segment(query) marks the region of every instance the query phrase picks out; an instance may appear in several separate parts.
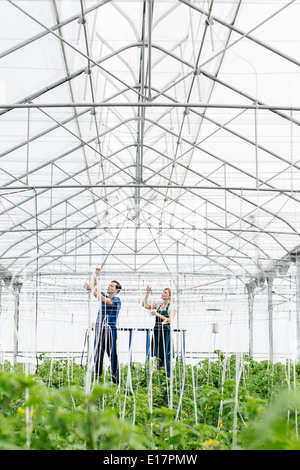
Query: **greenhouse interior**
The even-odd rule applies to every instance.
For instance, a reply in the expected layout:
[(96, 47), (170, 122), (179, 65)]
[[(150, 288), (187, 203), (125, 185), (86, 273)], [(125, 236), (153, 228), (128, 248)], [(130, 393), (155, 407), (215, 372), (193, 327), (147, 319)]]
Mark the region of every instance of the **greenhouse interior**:
[[(238, 384), (250, 363), (267, 364), (267, 370), (281, 368), (289, 390), (296, 388), (300, 350), (300, 117), (299, 0), (1, 0), (0, 103), (0, 368), (22, 366), (28, 375), (50, 362), (49, 383), (57, 361), (73, 370), (76, 365), (84, 369), (84, 390), (90, 394), (96, 385), (94, 362), (98, 312), (111, 283), (119, 283), (121, 307), (117, 317), (118, 355), (125, 396), (120, 414), (136, 424), (139, 409), (133, 385), (146, 366), (149, 381), (157, 371), (150, 349), (157, 315), (152, 308), (161, 301), (165, 289), (170, 289), (174, 315), (168, 324), (171, 343), (170, 375), (166, 373), (168, 408), (174, 410), (175, 428), (185, 410), (183, 406), (190, 376), (194, 426), (201, 426), (202, 406), (197, 400), (199, 372), (207, 366), (206, 377), (217, 363), (223, 387), (231, 358), (233, 377)], [(235, 402), (231, 417), (234, 446), (238, 444), (238, 422), (241, 418), (236, 389)], [(215, 434), (197, 443), (198, 448), (220, 448), (227, 445)], [(111, 388), (112, 350), (104, 354), (105, 379)], [(220, 399), (217, 421), (205, 421), (220, 432), (225, 403)], [(27, 418), (25, 446), (32, 447), (35, 441)], [(154, 413), (152, 384), (148, 407)], [(300, 449), (296, 411), (295, 441)], [(170, 432), (169, 444), (176, 447), (175, 435)], [(97, 296), (84, 285), (97, 286)], [(124, 411), (129, 402), (135, 412)], [(154, 438), (153, 417), (150, 435)]]

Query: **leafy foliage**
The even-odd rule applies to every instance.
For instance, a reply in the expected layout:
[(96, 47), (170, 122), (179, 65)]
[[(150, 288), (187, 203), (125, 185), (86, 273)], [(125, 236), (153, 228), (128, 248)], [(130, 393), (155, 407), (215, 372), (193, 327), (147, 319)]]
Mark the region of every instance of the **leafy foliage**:
[(73, 361), (61, 360), (54, 361), (42, 356), (42, 362), (35, 374), (29, 375), (23, 372), (23, 365), (18, 364), (14, 369), (7, 361), (0, 372), (0, 449), (63, 450), (97, 449), (106, 450), (176, 449), (181, 450), (268, 449), (300, 449), (298, 434), (298, 411), (300, 407), (299, 380), (300, 366), (289, 361), (285, 364), (272, 364), (268, 361), (258, 362), (244, 356), (241, 363), (236, 356), (226, 357), (218, 351), (218, 360), (204, 360), (193, 366), (175, 363), (172, 378), (167, 380), (163, 371), (159, 374), (153, 364), (135, 364), (122, 366), (120, 388), (111, 383), (109, 369), (99, 383), (94, 383), (90, 392), (86, 392), (86, 367), (81, 367)]

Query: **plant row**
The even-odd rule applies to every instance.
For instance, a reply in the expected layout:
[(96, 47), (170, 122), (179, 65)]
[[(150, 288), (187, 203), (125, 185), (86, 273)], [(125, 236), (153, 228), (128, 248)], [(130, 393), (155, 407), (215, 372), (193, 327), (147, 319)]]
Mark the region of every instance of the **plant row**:
[(193, 365), (175, 362), (171, 376), (167, 378), (163, 370), (159, 372), (154, 363), (122, 365), (120, 386), (111, 383), (109, 367), (99, 383), (92, 380), (87, 392), (87, 367), (76, 364), (73, 360), (52, 360), (45, 356), (41, 357), (39, 366), (33, 374), (25, 373), (26, 368), (22, 363), (14, 367), (7, 361), (0, 366), (0, 449), (61, 450), (163, 450), (300, 449), (300, 440), (298, 436), (298, 411), (300, 407), (299, 377), (300, 364), (290, 360), (284, 363), (257, 362), (247, 356), (234, 355), (227, 357), (218, 351), (218, 358), (214, 360), (205, 360)]

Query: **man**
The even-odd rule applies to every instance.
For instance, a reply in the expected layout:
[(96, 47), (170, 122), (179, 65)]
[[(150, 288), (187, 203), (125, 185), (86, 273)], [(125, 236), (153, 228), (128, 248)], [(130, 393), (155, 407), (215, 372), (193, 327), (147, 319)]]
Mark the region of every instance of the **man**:
[[(98, 292), (97, 284), (97, 280), (95, 277), (94, 286), (94, 296), (100, 300), (101, 300), (101, 305), (98, 313), (95, 330), (95, 373), (96, 379), (102, 375), (104, 352), (106, 351), (111, 360), (111, 371), (112, 381), (117, 384), (119, 384), (119, 365), (117, 353), (117, 320), (121, 307), (121, 300), (117, 295), (122, 288), (118, 281), (111, 281), (107, 289), (107, 295), (102, 292)], [(88, 283), (84, 283), (84, 288), (90, 292), (91, 287)], [(99, 267), (96, 271), (96, 273), (100, 271)]]

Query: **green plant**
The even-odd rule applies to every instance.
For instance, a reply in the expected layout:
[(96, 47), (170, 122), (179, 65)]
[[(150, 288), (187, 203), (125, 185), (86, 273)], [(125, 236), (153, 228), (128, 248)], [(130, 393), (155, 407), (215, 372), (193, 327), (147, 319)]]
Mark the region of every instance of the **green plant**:
[[(0, 373), (0, 449), (67, 450), (93, 449), (98, 450), (129, 450), (150, 449), (171, 450), (275, 449), (298, 449), (298, 410), (300, 402), (297, 390), (300, 368), (294, 363), (293, 374), (288, 374), (290, 364), (271, 364), (267, 361), (257, 362), (246, 356), (237, 362), (237, 356), (226, 357), (220, 353), (215, 361), (201, 361), (193, 366), (174, 362), (172, 380), (167, 381), (164, 371), (158, 372), (154, 364), (135, 364), (121, 366), (121, 383), (119, 388), (110, 382), (110, 369), (101, 379), (99, 383), (92, 382), (91, 392), (87, 394), (85, 384), (87, 369), (71, 361), (61, 360), (55, 361), (43, 356), (35, 375), (26, 375), (24, 365), (20, 364), (15, 367), (6, 362)], [(237, 369), (240, 373), (237, 381)]]

